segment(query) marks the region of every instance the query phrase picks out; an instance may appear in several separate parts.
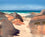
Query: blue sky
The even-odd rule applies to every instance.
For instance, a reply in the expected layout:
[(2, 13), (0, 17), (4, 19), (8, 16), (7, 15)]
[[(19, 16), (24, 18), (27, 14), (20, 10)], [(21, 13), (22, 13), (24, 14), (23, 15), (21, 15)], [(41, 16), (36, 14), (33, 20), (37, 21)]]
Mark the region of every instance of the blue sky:
[(0, 0), (0, 10), (36, 10), (45, 9), (45, 0)]

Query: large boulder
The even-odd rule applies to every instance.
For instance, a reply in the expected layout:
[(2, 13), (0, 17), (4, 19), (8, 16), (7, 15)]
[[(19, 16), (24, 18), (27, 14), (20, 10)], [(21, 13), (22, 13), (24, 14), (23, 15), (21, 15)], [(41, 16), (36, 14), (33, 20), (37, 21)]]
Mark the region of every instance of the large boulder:
[(0, 15), (4, 14), (3, 15), (6, 13), (0, 12)]
[(24, 25), (22, 17), (18, 14), (16, 13), (10, 13), (12, 14), (8, 14), (4, 15), (8, 18), (9, 22), (10, 20), (13, 24), (18, 25), (22, 25), (23, 24)]
[(39, 15), (45, 15), (45, 9), (44, 9), (39, 13), (32, 12), (32, 15), (38, 16)]
[(13, 13), (9, 14), (15, 18), (13, 19), (21, 19), (19, 20), (23, 22), (23, 20), (21, 16), (15, 12)]
[[(0, 12), (1, 13), (0, 16), (0, 26), (2, 26), (2, 28), (0, 27), (1, 30), (0, 35), (3, 35), (1, 36), (4, 37), (10, 37), (8, 36), (13, 37), (13, 35), (15, 35), (19, 34), (19, 30), (14, 27), (11, 21), (10, 22), (6, 16), (4, 16), (6, 15)], [(2, 33), (3, 34), (1, 34), (1, 33)]]
[(31, 18), (31, 22), (30, 20), (29, 24), (31, 31), (32, 34), (37, 34), (35, 35), (39, 34), (38, 35), (40, 34), (45, 35), (45, 15), (42, 15), (38, 16), (33, 16), (35, 17)]
[(41, 11), (40, 14), (45, 15), (45, 9)]

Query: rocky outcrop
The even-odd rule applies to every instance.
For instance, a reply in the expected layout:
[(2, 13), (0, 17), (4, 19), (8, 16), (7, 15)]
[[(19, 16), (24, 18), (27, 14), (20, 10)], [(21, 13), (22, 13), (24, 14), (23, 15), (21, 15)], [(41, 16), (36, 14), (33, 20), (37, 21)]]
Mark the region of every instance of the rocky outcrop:
[(9, 14), (15, 18), (13, 19), (21, 19), (19, 20), (23, 22), (23, 20), (21, 16), (15, 12), (13, 13)]
[(40, 14), (45, 15), (45, 9), (41, 11)]
[[(1, 28), (2, 30), (0, 30), (1, 32), (0, 32), (0, 35), (2, 35), (2, 37), (9, 37), (8, 35), (10, 35), (10, 37), (12, 37), (12, 35), (16, 35), (16, 34), (19, 34), (19, 30), (18, 29), (14, 28), (13, 24), (12, 24), (12, 22), (8, 20), (8, 18), (3, 13), (0, 14), (0, 22), (2, 23), (0, 24), (3, 27)], [(2, 22), (1, 20), (3, 20)], [(2, 15), (1, 14), (2, 14)], [(2, 34), (1, 34), (2, 33)]]
[(3, 15), (6, 13), (0, 12), (0, 15), (4, 14)]
[(39, 13), (32, 12), (32, 15), (38, 16), (39, 15), (45, 15), (45, 9), (43, 10)]
[(12, 13), (8, 15), (6, 14), (5, 16), (9, 19), (7, 20), (12, 21), (12, 23), (16, 25), (20, 25), (24, 24), (23, 21), (22, 17), (20, 15), (16, 13)]
[[(40, 34), (45, 35), (45, 10), (43, 10), (36, 16), (35, 16), (32, 18), (31, 19), (30, 23), (29, 23), (32, 35), (33, 34), (38, 34), (39, 35)], [(40, 15), (39, 16), (39, 14), (40, 14)]]

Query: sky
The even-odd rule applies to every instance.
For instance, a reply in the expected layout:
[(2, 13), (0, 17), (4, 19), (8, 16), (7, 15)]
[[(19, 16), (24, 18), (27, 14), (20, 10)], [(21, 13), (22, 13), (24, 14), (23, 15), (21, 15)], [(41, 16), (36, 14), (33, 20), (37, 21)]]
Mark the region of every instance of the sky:
[(40, 10), (45, 9), (45, 0), (0, 0), (0, 10)]

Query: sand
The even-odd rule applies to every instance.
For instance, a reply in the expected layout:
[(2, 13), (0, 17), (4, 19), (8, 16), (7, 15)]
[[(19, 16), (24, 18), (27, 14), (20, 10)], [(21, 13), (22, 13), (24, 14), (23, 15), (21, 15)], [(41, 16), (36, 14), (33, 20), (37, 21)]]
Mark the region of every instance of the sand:
[(14, 25), (14, 27), (20, 30), (20, 32), (19, 36), (13, 36), (16, 37), (31, 37), (30, 33), (30, 29), (27, 27), (29, 23), (29, 21), (32, 19), (30, 18), (26, 18), (24, 22), (25, 24), (26, 25), (17, 26), (19, 25)]
[[(27, 26), (28, 26), (31, 19), (32, 18), (25, 18), (23, 19), (25, 24), (26, 25), (17, 26), (19, 25), (14, 25), (14, 27), (20, 30), (20, 32), (19, 36), (13, 36), (16, 37), (32, 37), (32, 33), (31, 35), (30, 30)], [(26, 16), (25, 14), (24, 16)]]

